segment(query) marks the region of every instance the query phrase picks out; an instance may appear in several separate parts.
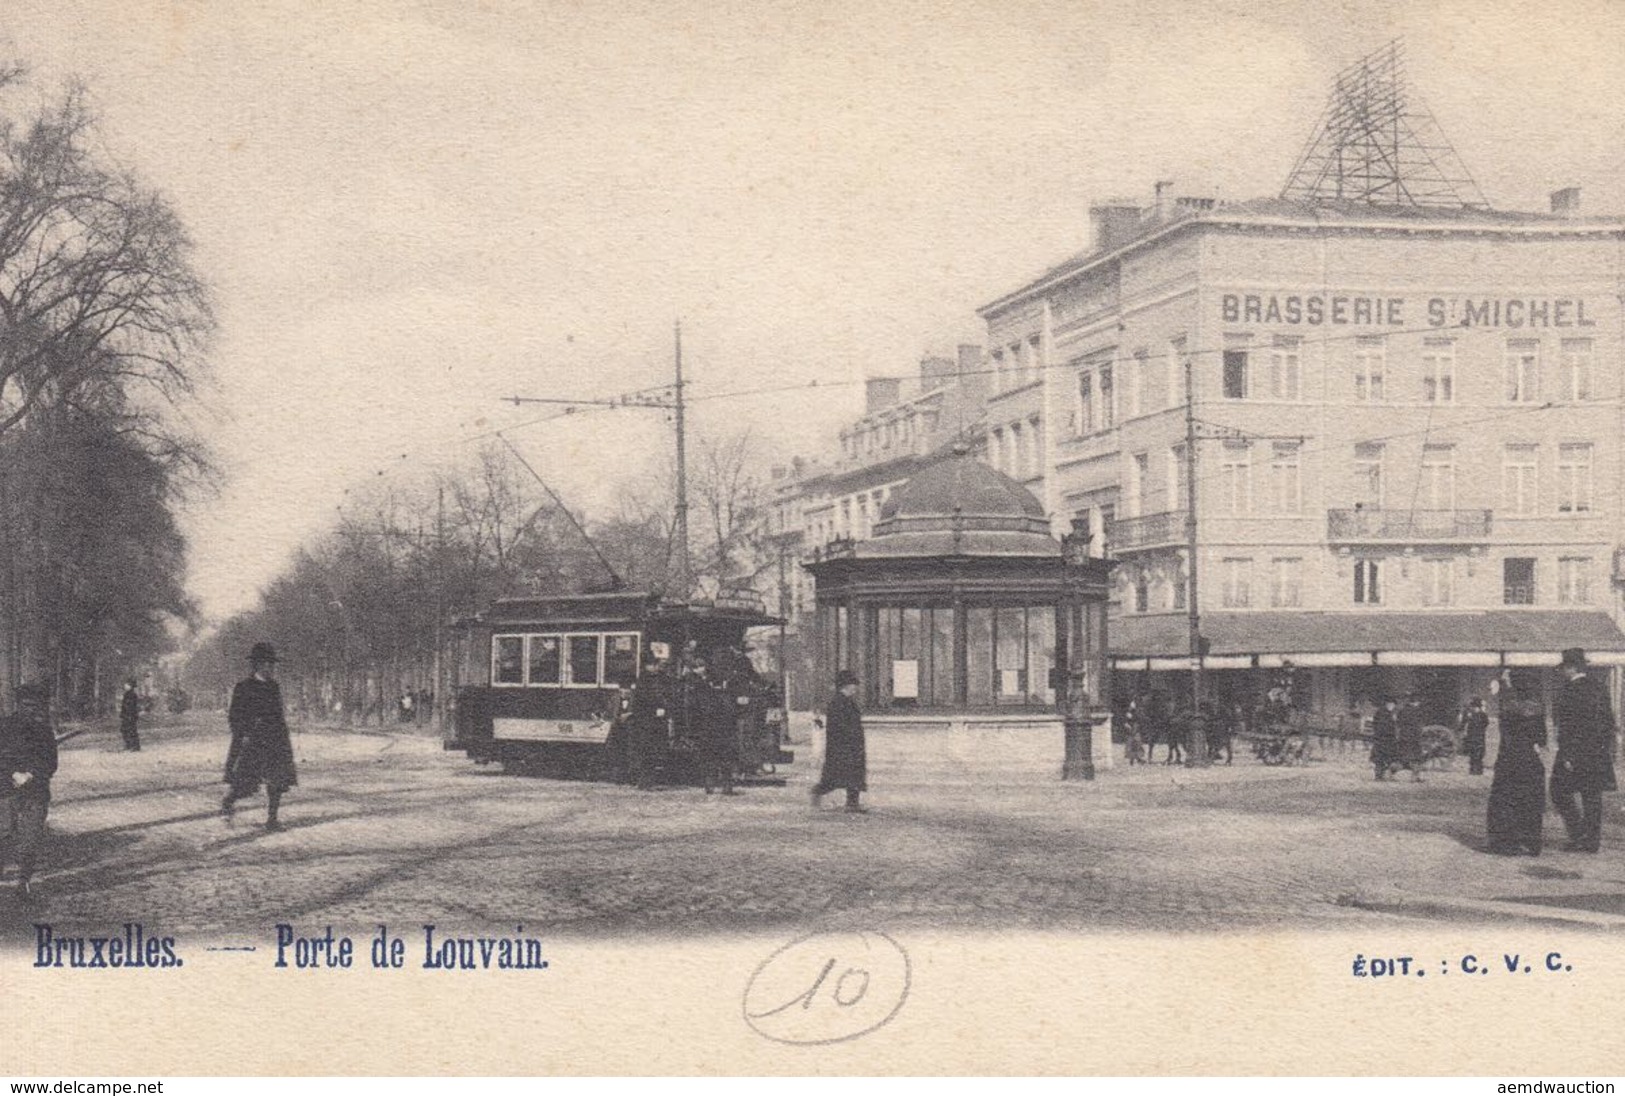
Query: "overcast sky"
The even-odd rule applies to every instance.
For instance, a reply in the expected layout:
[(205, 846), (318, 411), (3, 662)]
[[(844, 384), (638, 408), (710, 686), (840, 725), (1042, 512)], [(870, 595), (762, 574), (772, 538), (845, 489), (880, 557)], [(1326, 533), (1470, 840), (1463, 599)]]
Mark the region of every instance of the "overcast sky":
[[(473, 436), (546, 413), (499, 403), (506, 394), (597, 397), (668, 380), (674, 319), (681, 317), (694, 395), (821, 379), (828, 393), (716, 401), (695, 409), (700, 431), (754, 425), (784, 451), (817, 452), (861, 405), (861, 377), (910, 371), (923, 352), (981, 339), (975, 308), (1088, 244), (1088, 203), (1111, 195), (1145, 196), (1164, 177), (1237, 199), (1277, 193), (1312, 129), (1335, 71), (1396, 35), (1405, 36), (1412, 81), (1495, 206), (1544, 209), (1549, 190), (1579, 184), (1588, 212), (1625, 212), (1625, 4), (1610, 2), (1087, 3), (603, 3), (34, 0), (1, 4), (0, 41), (49, 81), (74, 73), (89, 83), (111, 152), (168, 195), (196, 239), (198, 266), (217, 289), (221, 325), (208, 430), (228, 477), (221, 493), (189, 515), (194, 590), (211, 615), (245, 609), (298, 543), (331, 522), (346, 488), (468, 452)], [(620, 412), (513, 431), (513, 438), (570, 502), (591, 508), (668, 444), (654, 412)]]

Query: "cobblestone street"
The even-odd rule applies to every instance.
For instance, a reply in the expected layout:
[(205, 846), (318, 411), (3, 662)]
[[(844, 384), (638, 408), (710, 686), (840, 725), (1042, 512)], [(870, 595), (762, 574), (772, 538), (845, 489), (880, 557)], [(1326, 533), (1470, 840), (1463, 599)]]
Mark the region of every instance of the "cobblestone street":
[(1625, 925), (1625, 883), (1617, 802), (1610, 802), (1602, 856), (1559, 853), (1561, 823), (1547, 815), (1548, 854), (1538, 859), (1492, 857), (1479, 852), (1489, 776), (1469, 777), (1461, 766), (1418, 783), (1374, 783), (1358, 752), (1339, 753), (1302, 768), (1268, 768), (1240, 752), (1230, 768), (1114, 767), (1092, 784), (1065, 784), (1040, 771), (977, 779), (916, 749), (872, 740), (870, 815), (810, 811), (806, 795), (816, 755), (803, 731), (786, 788), (752, 788), (733, 800), (682, 788), (648, 794), (617, 786), (516, 777), (476, 766), (425, 734), (309, 728), (295, 735), (301, 782), (284, 803), (285, 832), (263, 831), (264, 799), (245, 801), (231, 823), (218, 815), (222, 720), (200, 717), (152, 726), (139, 755), (118, 752), (115, 732), (92, 731), (65, 744), (51, 818), (53, 835), (37, 904), (26, 907), (0, 888), (0, 931), (12, 945), (26, 940), (31, 919), (97, 928), (134, 920), (193, 935), (226, 937), (281, 921), (364, 929), (378, 922), (510, 929), (517, 924), (554, 934), (702, 933), (863, 920), (878, 925), (1079, 930), (1179, 930), (1357, 928), (1408, 918), (1467, 920), (1549, 916), (1600, 927)]

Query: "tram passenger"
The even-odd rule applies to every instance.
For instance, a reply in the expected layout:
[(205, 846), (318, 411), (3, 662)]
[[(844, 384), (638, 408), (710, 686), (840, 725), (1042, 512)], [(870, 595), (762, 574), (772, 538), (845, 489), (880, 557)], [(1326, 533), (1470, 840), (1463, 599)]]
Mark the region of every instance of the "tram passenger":
[(661, 660), (652, 653), (646, 660), (642, 674), (633, 685), (629, 709), (630, 765), (632, 779), (638, 790), (651, 791), (655, 789), (657, 773), (661, 758), (668, 744), (672, 702), (672, 680)]
[(735, 700), (732, 691), (718, 672), (712, 670), (702, 658), (695, 657), (695, 687), (691, 695), (691, 716), (698, 724), (698, 741), (705, 794), (710, 795), (720, 784), (721, 794), (730, 796), (738, 794), (734, 786), (734, 776), (737, 763), (737, 742), (738, 730)]

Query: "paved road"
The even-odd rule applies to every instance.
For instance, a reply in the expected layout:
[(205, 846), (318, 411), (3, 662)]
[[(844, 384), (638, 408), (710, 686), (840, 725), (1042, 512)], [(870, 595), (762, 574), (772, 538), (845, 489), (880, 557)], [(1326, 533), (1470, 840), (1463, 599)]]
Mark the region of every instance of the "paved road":
[[(1195, 771), (1158, 765), (1110, 770), (1093, 784), (1062, 784), (1039, 771), (979, 779), (917, 749), (873, 743), (872, 814), (813, 813), (805, 797), (812, 751), (803, 745), (788, 788), (754, 789), (732, 800), (683, 789), (645, 795), (623, 787), (513, 777), (477, 767), (422, 734), (308, 728), (295, 735), (301, 783), (284, 804), (285, 833), (263, 831), (263, 800), (246, 802), (229, 824), (217, 814), (225, 736), (217, 718), (197, 716), (143, 728), (144, 751), (125, 755), (109, 727), (66, 745), (52, 815), (54, 835), (40, 903), (26, 908), (0, 887), (0, 941), (23, 942), (32, 919), (91, 928), (138, 919), (172, 932), (228, 937), (284, 920), (365, 931), (379, 922), (595, 934), (692, 933), (864, 920), (870, 924), (1118, 930), (1357, 928), (1407, 918), (1481, 919), (1542, 913), (1625, 927), (1625, 835), (1617, 801), (1610, 801), (1603, 855), (1551, 853), (1537, 860), (1496, 858), (1478, 852), (1488, 778), (1438, 772), (1421, 784), (1375, 782), (1353, 752), (1301, 768), (1271, 769), (1238, 755), (1234, 766)], [(1555, 851), (1560, 824), (1548, 815), (1548, 835)]]

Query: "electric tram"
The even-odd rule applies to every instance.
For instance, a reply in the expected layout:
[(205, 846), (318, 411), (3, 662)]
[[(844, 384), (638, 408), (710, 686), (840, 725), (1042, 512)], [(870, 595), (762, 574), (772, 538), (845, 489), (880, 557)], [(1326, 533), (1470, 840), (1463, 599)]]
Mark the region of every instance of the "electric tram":
[[(712, 601), (675, 601), (654, 592), (619, 592), (500, 599), (465, 626), (469, 651), (485, 661), (484, 682), (456, 690), (455, 736), (445, 744), (479, 763), (498, 763), (507, 771), (580, 779), (624, 780), (629, 762), (628, 712), (630, 692), (651, 656), (668, 668), (673, 686), (656, 764), (664, 783), (695, 783), (701, 773), (698, 689), (720, 687), (728, 694), (735, 711), (737, 778), (743, 782), (777, 782), (775, 768), (794, 759), (783, 747), (784, 711), (777, 687), (756, 673), (745, 654), (750, 631), (779, 624), (751, 594), (724, 596)], [(705, 683), (687, 678), (684, 668), (698, 659), (716, 670)]]

